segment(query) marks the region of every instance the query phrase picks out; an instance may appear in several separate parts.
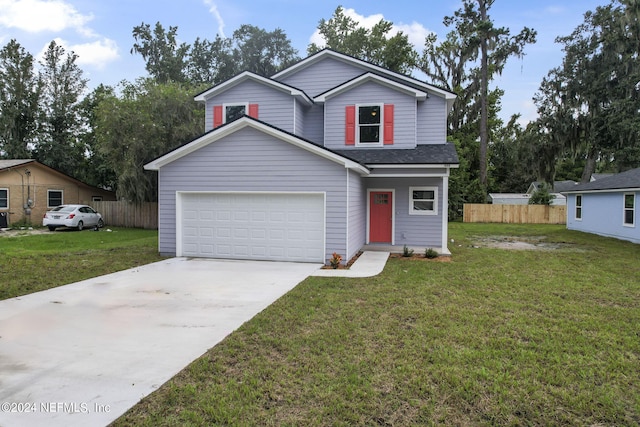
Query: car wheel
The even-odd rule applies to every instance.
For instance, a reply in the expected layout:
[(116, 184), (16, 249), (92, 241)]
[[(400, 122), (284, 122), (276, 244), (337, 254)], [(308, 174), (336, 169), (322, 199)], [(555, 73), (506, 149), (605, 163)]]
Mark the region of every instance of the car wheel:
[(48, 226), (49, 231), (53, 231), (51, 232), (55, 231), (56, 227), (52, 226)]
[(80, 231), (83, 229), (83, 221), (79, 221), (77, 225), (77, 230)]
[(98, 228), (103, 228), (104, 226), (104, 221), (101, 219), (99, 219), (98, 224), (97, 223)]

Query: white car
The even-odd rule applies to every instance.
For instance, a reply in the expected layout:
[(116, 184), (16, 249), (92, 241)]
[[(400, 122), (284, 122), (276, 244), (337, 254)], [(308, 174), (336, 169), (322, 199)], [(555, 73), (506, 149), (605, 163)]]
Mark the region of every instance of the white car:
[(65, 227), (74, 228), (81, 230), (86, 227), (97, 227), (101, 228), (105, 225), (101, 215), (88, 205), (60, 205), (45, 213), (43, 219), (43, 226), (48, 227), (50, 231), (54, 231), (57, 227)]

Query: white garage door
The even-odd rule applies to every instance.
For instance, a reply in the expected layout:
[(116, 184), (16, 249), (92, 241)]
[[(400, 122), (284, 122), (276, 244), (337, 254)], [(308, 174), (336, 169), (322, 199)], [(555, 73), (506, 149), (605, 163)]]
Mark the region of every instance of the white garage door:
[(185, 256), (219, 258), (311, 262), (324, 262), (325, 211), (323, 194), (277, 193), (179, 193), (178, 246), (183, 249), (178, 255)]

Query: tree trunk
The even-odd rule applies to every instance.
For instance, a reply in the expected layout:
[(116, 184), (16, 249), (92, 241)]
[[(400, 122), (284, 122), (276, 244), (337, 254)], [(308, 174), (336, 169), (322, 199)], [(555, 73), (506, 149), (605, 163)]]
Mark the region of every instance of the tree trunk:
[(585, 164), (582, 175), (581, 179), (581, 183), (585, 183), (590, 182), (591, 177), (594, 172), (595, 174), (596, 162), (596, 157), (594, 152), (590, 151)]
[[(480, 35), (481, 39), (481, 82), (480, 86), (481, 91), (480, 102), (480, 136), (479, 159), (479, 175), (481, 187), (486, 194), (487, 187), (487, 160), (488, 138), (488, 40), (488, 36), (483, 29)], [(482, 23), (486, 22), (487, 18), (487, 5), (485, 0), (478, 0), (481, 22)]]

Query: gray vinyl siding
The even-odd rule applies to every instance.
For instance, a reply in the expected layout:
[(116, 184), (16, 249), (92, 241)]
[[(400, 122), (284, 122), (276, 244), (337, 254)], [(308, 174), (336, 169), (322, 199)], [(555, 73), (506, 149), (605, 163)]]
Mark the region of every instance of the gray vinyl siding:
[(367, 82), (363, 84), (329, 99), (325, 104), (325, 147), (332, 149), (358, 149), (358, 146), (345, 146), (345, 109), (346, 105), (365, 104), (377, 104), (381, 103), (394, 105), (394, 144), (380, 148), (416, 148), (416, 101), (413, 97), (375, 82)]
[[(365, 180), (368, 189), (395, 189), (395, 218), (394, 239), (395, 245), (402, 246), (414, 246), (440, 248), (442, 244), (442, 211), (446, 213), (448, 208), (443, 205), (443, 182), (442, 178), (370, 178)], [(438, 215), (409, 215), (409, 187), (432, 186), (438, 188), (438, 202), (437, 209)]]
[(213, 127), (213, 107), (216, 105), (221, 105), (229, 103), (247, 103), (258, 104), (258, 118), (263, 121), (289, 132), (294, 132), (294, 102), (296, 102), (292, 96), (277, 89), (269, 87), (252, 80), (246, 80), (216, 96), (211, 98), (206, 101), (205, 115), (205, 131), (210, 131)]
[(304, 127), (304, 132), (301, 136), (319, 145), (323, 145), (324, 137), (324, 107), (321, 105), (315, 105), (305, 110)]
[(326, 258), (334, 252), (346, 254), (346, 221), (347, 192), (346, 183), (348, 170), (343, 166), (265, 134), (253, 128), (244, 128), (224, 138), (212, 143), (161, 168), (159, 172), (159, 248), (161, 253), (170, 255), (176, 253), (176, 191), (249, 191), (324, 192), (326, 196)]
[(364, 73), (364, 70), (353, 65), (331, 58), (325, 58), (313, 64), (290, 75), (278, 80), (289, 85), (302, 90), (312, 98), (320, 94)]
[(305, 111), (309, 109), (309, 107), (303, 104), (296, 99), (294, 102), (295, 113), (294, 124), (294, 128), (293, 133), (299, 136), (304, 136), (304, 130), (306, 125), (305, 122)]
[(442, 144), (446, 142), (447, 126), (447, 108), (445, 99), (431, 95), (426, 101), (419, 102), (417, 111), (418, 119), (418, 127), (417, 144)]
[(366, 217), (367, 211), (366, 188), (363, 179), (356, 173), (350, 170), (349, 181), (349, 187), (348, 236), (348, 249), (347, 260), (354, 256), (366, 242)]

